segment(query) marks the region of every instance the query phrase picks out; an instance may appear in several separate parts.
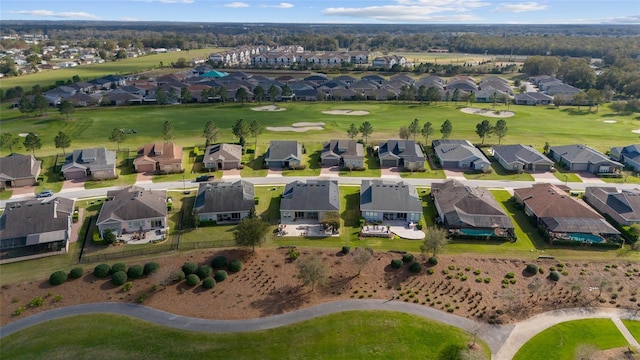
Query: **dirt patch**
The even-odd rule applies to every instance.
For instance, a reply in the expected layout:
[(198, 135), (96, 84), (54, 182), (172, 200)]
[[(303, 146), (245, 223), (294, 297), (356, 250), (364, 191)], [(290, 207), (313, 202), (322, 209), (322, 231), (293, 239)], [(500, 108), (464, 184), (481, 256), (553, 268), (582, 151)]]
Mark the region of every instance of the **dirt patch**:
[(334, 115), (342, 115), (355, 116), (359, 116), (368, 115), (370, 111), (358, 110), (329, 110), (325, 111), (322, 111), (323, 114)]
[(275, 105), (268, 105), (266, 106), (254, 107), (250, 109), (254, 111), (266, 111), (275, 112), (284, 111), (288, 110), (286, 108), (282, 108)]
[[(0, 325), (44, 310), (77, 304), (109, 301), (133, 303), (145, 293), (144, 305), (184, 316), (214, 319), (246, 319), (278, 314), (330, 301), (350, 299), (376, 299), (389, 300), (395, 292), (396, 300), (418, 304), (476, 320), (508, 323), (530, 317), (538, 313), (559, 308), (587, 306), (617, 307), (638, 309), (637, 295), (632, 295), (640, 278), (640, 265), (624, 261), (563, 263), (561, 269), (557, 260), (524, 261), (519, 260), (440, 255), (439, 264), (430, 268), (426, 265), (426, 258), (418, 254), (417, 259), (424, 267), (420, 274), (410, 273), (406, 265), (396, 270), (389, 266), (391, 259), (399, 259), (401, 255), (394, 253), (375, 253), (370, 262), (365, 265), (360, 277), (350, 255), (341, 255), (337, 250), (299, 249), (301, 257), (293, 262), (289, 260), (286, 249), (257, 249), (254, 254), (250, 250), (234, 249), (230, 250), (198, 250), (191, 253), (172, 253), (134, 261), (129, 259), (113, 260), (107, 263), (125, 262), (128, 266), (154, 260), (160, 264), (160, 270), (150, 277), (134, 280), (132, 289), (127, 292), (112, 285), (110, 279), (98, 279), (91, 273), (95, 265), (84, 265), (85, 276), (53, 288), (46, 279), (3, 285), (0, 295)], [(183, 281), (165, 286), (159, 285), (187, 261), (199, 264), (210, 264), (213, 257), (220, 254), (243, 261), (243, 269), (217, 284), (214, 289), (206, 290), (199, 286), (190, 288)], [(314, 292), (302, 286), (297, 278), (296, 263), (313, 254), (320, 255), (329, 269), (326, 285), (316, 287)], [(523, 271), (528, 262), (536, 262), (545, 273), (529, 277)], [(606, 269), (607, 279), (616, 279), (603, 286), (601, 298), (598, 302), (598, 278)], [(558, 282), (548, 280), (549, 269), (553, 266), (565, 273)], [(44, 306), (28, 307), (29, 302), (36, 296), (44, 297)], [(515, 279), (503, 286), (503, 280), (508, 273), (513, 273)], [(21, 307), (25, 308), (20, 316), (12, 316), (12, 312)], [(535, 289), (529, 286), (535, 281), (539, 282)], [(434, 269), (430, 275), (426, 269)]]
[(460, 109), (460, 111), (467, 114), (471, 114), (485, 116), (495, 118), (506, 118), (514, 116), (515, 114), (514, 112), (501, 110), (497, 112), (492, 110), (476, 108), (472, 107), (467, 107)]
[(325, 122), (298, 122), (291, 125), (293, 126), (271, 127), (266, 127), (266, 129), (270, 131), (283, 132), (289, 131), (296, 132), (304, 132), (312, 130), (324, 130)]

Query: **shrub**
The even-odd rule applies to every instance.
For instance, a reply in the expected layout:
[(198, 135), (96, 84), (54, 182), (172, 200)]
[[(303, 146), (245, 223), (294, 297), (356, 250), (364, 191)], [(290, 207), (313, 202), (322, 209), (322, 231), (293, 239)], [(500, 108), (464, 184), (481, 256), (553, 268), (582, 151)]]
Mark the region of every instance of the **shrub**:
[(230, 262), (228, 266), (228, 270), (231, 272), (237, 272), (241, 270), (242, 268), (242, 262), (238, 260), (234, 260)]
[(392, 259), (390, 264), (392, 268), (397, 269), (401, 268), (403, 264), (402, 260), (398, 259)]
[(505, 277), (505, 278), (510, 279), (515, 278), (515, 274), (512, 272), (510, 272), (506, 274)]
[(211, 277), (208, 277), (204, 279), (202, 283), (202, 287), (206, 289), (210, 289), (214, 288), (216, 284), (216, 280), (215, 279)]
[(411, 263), (413, 262), (415, 257), (414, 256), (413, 254), (407, 253), (402, 256), (402, 262), (405, 263)]
[(350, 247), (348, 246), (343, 246), (341, 250), (342, 254), (346, 255), (349, 254), (350, 250)]
[(144, 274), (144, 268), (140, 265), (131, 265), (127, 271), (127, 274), (128, 278), (135, 279), (141, 278)]
[(227, 267), (228, 263), (228, 261), (226, 257), (222, 255), (220, 255), (215, 257), (214, 257), (211, 264), (213, 268), (218, 269), (224, 268)]
[(437, 265), (438, 263), (438, 259), (435, 257), (431, 257), (428, 259), (428, 263), (431, 265)]
[(110, 271), (110, 266), (107, 264), (98, 264), (94, 269), (94, 276), (98, 277), (99, 278), (104, 278), (109, 275)]
[(222, 270), (217, 270), (214, 275), (214, 278), (216, 282), (220, 282), (225, 281), (228, 275), (226, 271)]
[(26, 309), (23, 307), (18, 307), (12, 314), (12, 316), (18, 316), (22, 314), (22, 312)]
[(484, 281), (486, 283), (491, 283), (491, 278), (487, 277), (489, 278), (485, 278)]
[(212, 269), (209, 265), (203, 265), (199, 266), (195, 273), (201, 280), (211, 276), (213, 270)]
[(473, 273), (476, 275), (480, 275), (481, 274), (481, 270), (479, 269), (475, 269)]
[(128, 292), (132, 288), (133, 284), (131, 281), (127, 281), (129, 282), (126, 282), (122, 288), (123, 293), (124, 292)]
[(428, 270), (427, 268), (427, 273), (430, 275), (434, 274), (435, 270), (433, 268), (429, 268)]
[(78, 267), (71, 269), (69, 276), (70, 277), (73, 279), (77, 279), (81, 277), (84, 273), (84, 272), (83, 268), (79, 267)]
[(200, 282), (200, 278), (195, 274), (189, 274), (186, 278), (186, 284), (191, 287), (195, 286)]
[(288, 252), (288, 256), (290, 260), (295, 261), (300, 255), (299, 251), (298, 251), (294, 248), (290, 248)]
[[(35, 296), (29, 303), (29, 307), (39, 307), (43, 305), (44, 305), (44, 300), (42, 297), (38, 296)], [(66, 276), (66, 273), (65, 274)]]
[(409, 265), (409, 271), (414, 272), (412, 273), (417, 273), (421, 272), (422, 269), (422, 265), (418, 262), (414, 262)]
[(160, 267), (160, 266), (158, 263), (154, 262), (149, 262), (144, 265), (143, 273), (147, 276), (152, 274), (156, 272)]
[(186, 276), (184, 272), (180, 270), (172, 271), (168, 278), (169, 281), (172, 282), (178, 282), (184, 280)]
[(560, 278), (560, 273), (559, 273), (556, 271), (551, 271), (549, 275), (549, 278), (554, 281), (558, 281)]
[(111, 274), (115, 274), (115, 273), (120, 271), (125, 272), (127, 269), (126, 264), (122, 263), (116, 263), (112, 265), (110, 271)]
[(533, 275), (537, 274), (539, 270), (539, 267), (535, 264), (528, 264), (526, 267), (525, 271), (530, 274)]
[(56, 286), (61, 284), (67, 281), (67, 273), (63, 271), (56, 271), (50, 275), (49, 283), (52, 285)]
[(187, 276), (193, 274), (197, 271), (198, 267), (195, 263), (191, 262), (185, 262), (181, 268), (182, 270)]
[(117, 286), (121, 286), (124, 285), (127, 280), (127, 275), (128, 274), (123, 271), (118, 271), (114, 273), (113, 272), (111, 280), (113, 284)]

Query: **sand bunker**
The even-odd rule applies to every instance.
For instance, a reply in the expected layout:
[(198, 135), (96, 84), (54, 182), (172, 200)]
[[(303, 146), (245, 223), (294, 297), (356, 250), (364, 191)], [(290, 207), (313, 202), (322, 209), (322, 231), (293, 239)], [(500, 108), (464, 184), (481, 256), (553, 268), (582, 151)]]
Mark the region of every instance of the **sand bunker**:
[(358, 110), (359, 111), (353, 110), (330, 110), (326, 111), (322, 111), (323, 114), (336, 115), (344, 115), (359, 116), (368, 115), (369, 113), (368, 111)]
[(19, 133), (18, 136), (23, 137), (25, 137), (29, 134), (27, 133)]
[(488, 117), (499, 118), (506, 118), (511, 117), (515, 115), (515, 113), (511, 111), (504, 111), (502, 110), (497, 113), (492, 110), (482, 109), (470, 107), (466, 107), (459, 110), (464, 113), (469, 114), (479, 115)]
[(612, 124), (613, 123), (617, 123), (617, 121), (612, 119), (606, 119), (608, 120), (603, 120), (604, 123)]
[(254, 111), (285, 111), (286, 109), (287, 108), (282, 108), (275, 105), (268, 105), (266, 106), (254, 107), (250, 109)]
[(283, 132), (287, 131), (298, 132), (303, 132), (313, 130), (324, 130), (325, 122), (298, 122), (291, 125), (293, 126), (275, 127), (266, 127), (267, 130), (272, 131)]
[(640, 129), (637, 129), (635, 130), (630, 131), (633, 133), (640, 134)]

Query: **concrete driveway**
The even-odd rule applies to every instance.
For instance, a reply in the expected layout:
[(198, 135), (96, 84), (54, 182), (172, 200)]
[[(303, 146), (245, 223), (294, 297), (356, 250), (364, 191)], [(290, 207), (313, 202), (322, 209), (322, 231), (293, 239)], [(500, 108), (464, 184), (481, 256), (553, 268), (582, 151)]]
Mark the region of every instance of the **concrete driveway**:
[(460, 170), (456, 170), (446, 169), (444, 170), (443, 170), (447, 179), (464, 180), (465, 180), (464, 173), (464, 172)]
[(536, 182), (540, 182), (549, 183), (555, 184), (562, 183), (553, 173), (549, 172), (532, 172), (534, 173), (530, 173)]
[(241, 178), (240, 169), (230, 169), (228, 170), (223, 170), (222, 173), (222, 179), (239, 179)]
[(321, 169), (320, 176), (323, 177), (338, 177), (339, 175), (339, 166), (333, 166), (329, 167), (322, 167)]
[(388, 168), (381, 168), (381, 178), (384, 179), (399, 179), (401, 178), (400, 173), (397, 167), (392, 167)]
[(269, 168), (267, 173), (266, 177), (282, 177), (282, 168)]
[(594, 174), (587, 172), (578, 172), (577, 175), (581, 178), (584, 183), (591, 184), (604, 184), (605, 182), (603, 181), (598, 177)]

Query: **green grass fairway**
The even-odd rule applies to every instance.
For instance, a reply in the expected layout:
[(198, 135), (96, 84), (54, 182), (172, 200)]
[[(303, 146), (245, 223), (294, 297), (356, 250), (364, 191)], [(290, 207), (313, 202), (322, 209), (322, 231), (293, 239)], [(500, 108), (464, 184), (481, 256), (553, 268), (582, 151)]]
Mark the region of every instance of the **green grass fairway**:
[(562, 359), (570, 360), (574, 359), (574, 352), (577, 346), (584, 344), (588, 344), (593, 345), (602, 350), (620, 347), (628, 346), (628, 344), (613, 322), (609, 319), (587, 319), (560, 323), (536, 335), (519, 350), (513, 360), (544, 360), (551, 359), (564, 360)]
[[(325, 130), (299, 133), (265, 131), (258, 139), (258, 156), (263, 155), (269, 140), (298, 140), (304, 143), (320, 143), (335, 138), (346, 138), (346, 130), (352, 122), (357, 126), (366, 120), (372, 123), (375, 132), (368, 138), (368, 144), (376, 145), (385, 140), (396, 137), (400, 126), (406, 126), (416, 117), (420, 122), (431, 121), (436, 130), (432, 138), (439, 138), (439, 126), (448, 118), (453, 124), (451, 139), (468, 139), (474, 142), (479, 141), (474, 128), (484, 117), (472, 114), (464, 114), (451, 104), (426, 105), (417, 103), (385, 102), (292, 102), (278, 104), (288, 110), (280, 112), (258, 112), (250, 109), (257, 104), (196, 104), (169, 106), (138, 106), (77, 109), (71, 120), (64, 120), (60, 114), (54, 110), (40, 117), (23, 117), (17, 109), (0, 111), (0, 126), (3, 132), (19, 133), (34, 132), (41, 137), (43, 148), (37, 151), (38, 157), (56, 153), (53, 140), (58, 131), (63, 131), (72, 138), (71, 148), (103, 145), (114, 149), (117, 144), (108, 142), (107, 138), (113, 128), (132, 128), (137, 130), (137, 134), (129, 134), (120, 147), (135, 149), (145, 143), (157, 141), (162, 138), (162, 123), (167, 120), (172, 121), (176, 130), (175, 142), (183, 146), (201, 145), (205, 141), (201, 135), (204, 125), (215, 113), (215, 122), (221, 130), (218, 141), (236, 141), (231, 132), (232, 125), (239, 118), (250, 120), (256, 119), (266, 126), (286, 126), (299, 121), (326, 122)], [(524, 143), (541, 149), (547, 141), (552, 145), (584, 143), (604, 151), (613, 146), (619, 146), (636, 142), (638, 136), (630, 131), (637, 128), (637, 115), (619, 116), (612, 114), (606, 106), (601, 106), (598, 113), (575, 115), (571, 108), (512, 106), (515, 116), (507, 119), (509, 131), (502, 143)], [(340, 116), (323, 114), (322, 111), (334, 109), (367, 110), (370, 114), (363, 116)], [(604, 118), (616, 118), (617, 124), (602, 123)]]
[(622, 320), (622, 321), (625, 326), (637, 341), (640, 342), (640, 321), (626, 320)]
[[(107, 314), (78, 316), (56, 320), (32, 327), (4, 338), (2, 342), (3, 359), (54, 359), (58, 358), (73, 359), (185, 359), (210, 358), (214, 353), (216, 358), (257, 359), (396, 359), (405, 354), (417, 359), (438, 359), (443, 351), (452, 347), (463, 349), (472, 336), (456, 328), (403, 313), (376, 311), (366, 312), (357, 311), (334, 314), (276, 329), (246, 333), (230, 334), (210, 334), (171, 329), (128, 317)], [(488, 356), (490, 352), (485, 344), (481, 343), (483, 354)]]
[(155, 54), (143, 56), (136, 58), (130, 58), (118, 61), (108, 61), (102, 64), (97, 64), (52, 70), (48, 70), (23, 76), (7, 78), (3, 78), (0, 82), (0, 88), (5, 89), (17, 86), (22, 86), (25, 90), (29, 90), (35, 85), (39, 85), (43, 88), (54, 84), (58, 80), (68, 81), (76, 74), (84, 81), (112, 74), (117, 75), (130, 74), (144, 71), (160, 67), (161, 62), (163, 66), (167, 66), (181, 58), (185, 58), (188, 60), (198, 57), (203, 58), (213, 52), (221, 51), (222, 49), (214, 48), (216, 49), (200, 49), (162, 54)]

